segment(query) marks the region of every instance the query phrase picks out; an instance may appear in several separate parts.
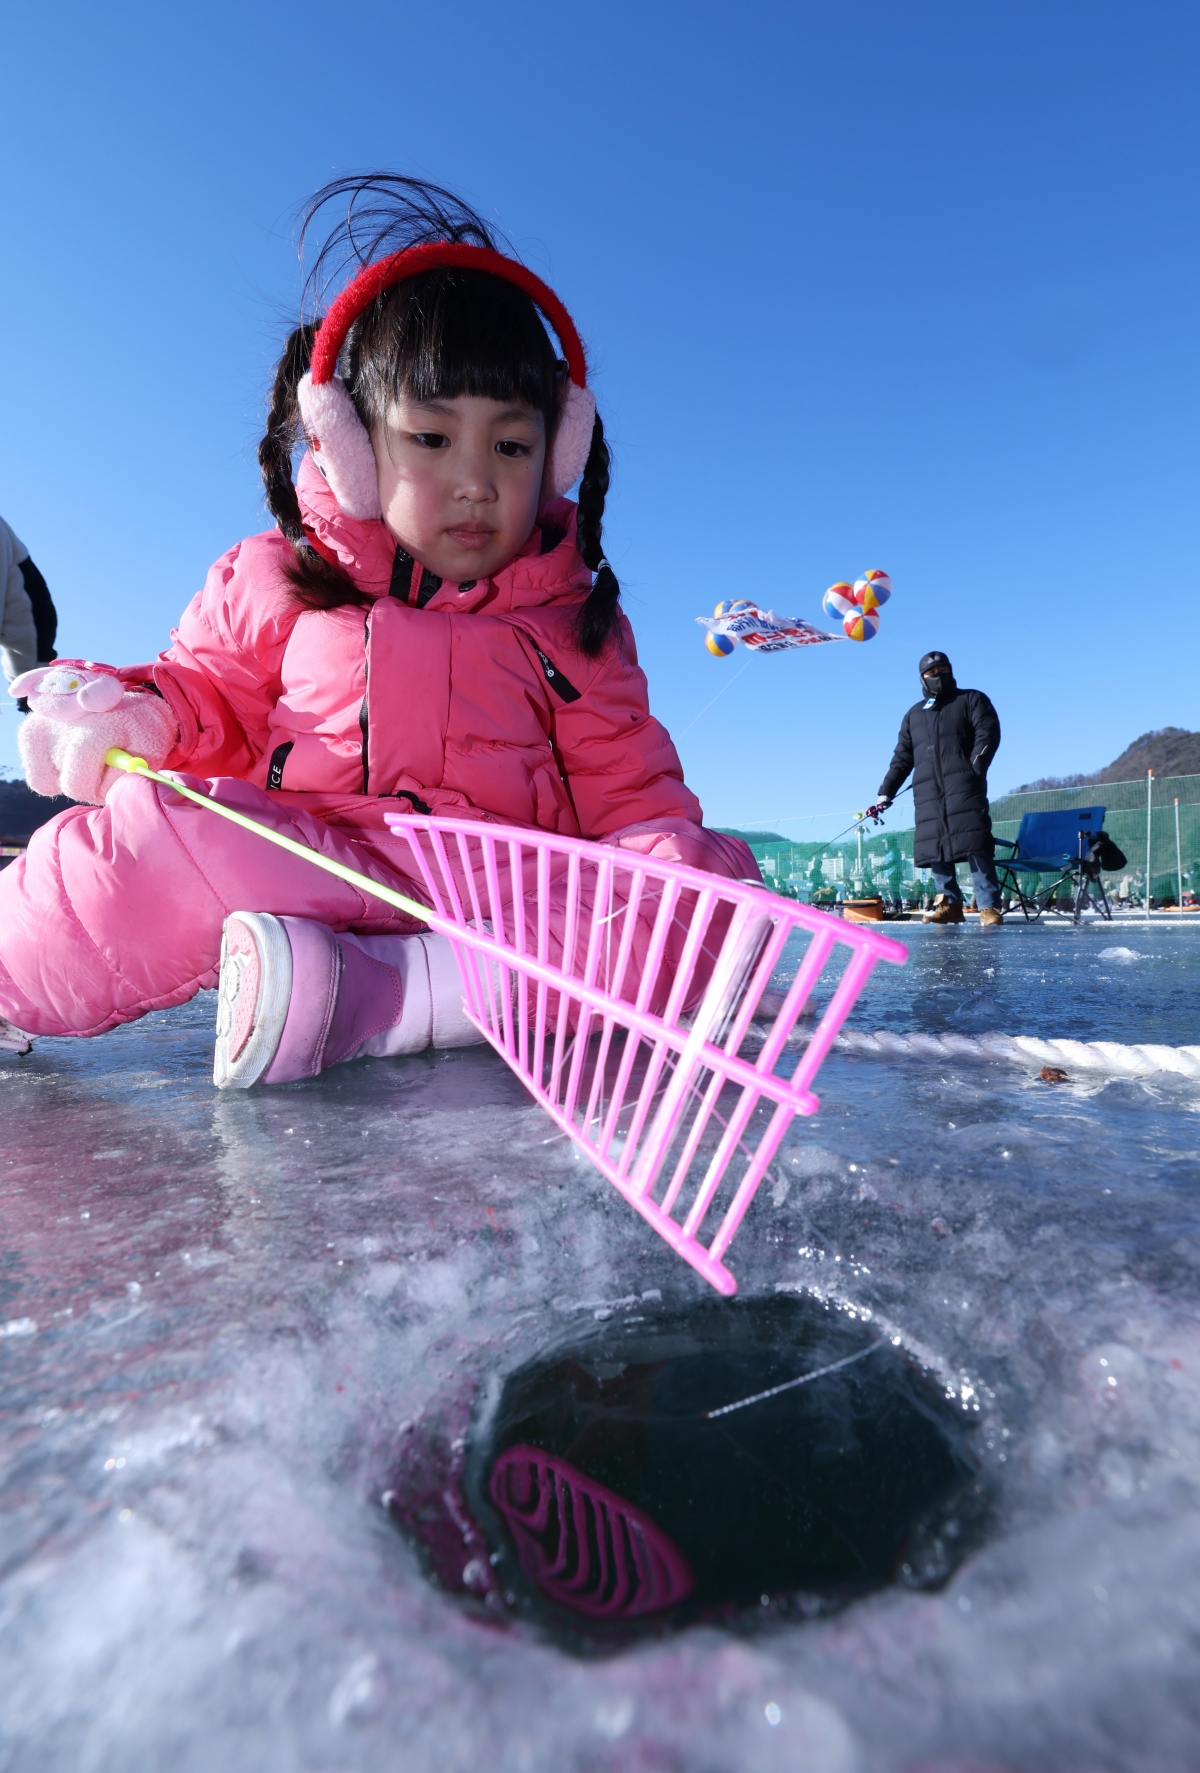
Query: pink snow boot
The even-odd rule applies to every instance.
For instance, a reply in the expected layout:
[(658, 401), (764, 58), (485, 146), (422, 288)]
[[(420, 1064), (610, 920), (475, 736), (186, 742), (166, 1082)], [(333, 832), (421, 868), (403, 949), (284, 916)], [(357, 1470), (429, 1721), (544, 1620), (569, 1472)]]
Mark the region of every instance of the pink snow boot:
[(447, 938), (438, 935), (357, 937), (310, 920), (253, 912), (235, 912), (224, 921), (213, 1077), (217, 1088), (248, 1088), (258, 1082), (277, 1083), (309, 1078), (350, 1058), (411, 1053), (428, 1048), (477, 1044), (483, 1037), (464, 1015), (460, 974)]

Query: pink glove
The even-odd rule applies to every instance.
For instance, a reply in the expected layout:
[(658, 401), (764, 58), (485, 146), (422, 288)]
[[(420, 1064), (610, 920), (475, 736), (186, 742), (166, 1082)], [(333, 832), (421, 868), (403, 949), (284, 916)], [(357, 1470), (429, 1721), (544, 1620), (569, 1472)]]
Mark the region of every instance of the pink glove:
[(22, 724), (18, 741), (29, 787), (47, 797), (62, 794), (82, 803), (102, 804), (109, 790), (123, 773), (105, 765), (105, 752), (115, 745), (142, 757), (154, 768), (159, 768), (179, 740), (178, 724), (167, 703), (151, 690), (126, 686), (112, 668), (87, 661), (59, 661), (19, 675), (8, 687), (12, 697), (28, 696), (31, 711)]
[(638, 822), (610, 833), (598, 840), (602, 844), (629, 850), (660, 860), (683, 863), (704, 872), (757, 885), (763, 880), (752, 853), (743, 841), (706, 828), (687, 819), (667, 817), (662, 819)]

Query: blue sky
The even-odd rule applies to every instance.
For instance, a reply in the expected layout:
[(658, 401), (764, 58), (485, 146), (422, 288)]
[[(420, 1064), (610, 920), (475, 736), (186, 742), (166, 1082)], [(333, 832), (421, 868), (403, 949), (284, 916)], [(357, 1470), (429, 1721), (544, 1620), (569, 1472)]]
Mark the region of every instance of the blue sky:
[[(998, 704), (1005, 733), (991, 788), (1106, 763), (1149, 726), (1200, 727), (1196, 679), (1197, 144), (1194, 118), (1200, 11), (1175, 4), (646, 4), (583, 9), (544, 5), (218, 4), (202, 8), (44, 6), (10, 10), (4, 29), (1, 508), (45, 571), (61, 611), (60, 651), (121, 663), (153, 657), (213, 558), (263, 521), (254, 456), (272, 364), (299, 297), (293, 207), (333, 173), (381, 165), (449, 183), (490, 215), (568, 302), (587, 341), (618, 468), (606, 529), (658, 713), (672, 730), (710, 821), (825, 836), (874, 794), (916, 684), (916, 657), (935, 645)], [(877, 640), (767, 658), (712, 660), (693, 618), (733, 595), (818, 621), (824, 586), (871, 566), (887, 568), (896, 587)], [(15, 763), (15, 716), (0, 713), (0, 763)]]

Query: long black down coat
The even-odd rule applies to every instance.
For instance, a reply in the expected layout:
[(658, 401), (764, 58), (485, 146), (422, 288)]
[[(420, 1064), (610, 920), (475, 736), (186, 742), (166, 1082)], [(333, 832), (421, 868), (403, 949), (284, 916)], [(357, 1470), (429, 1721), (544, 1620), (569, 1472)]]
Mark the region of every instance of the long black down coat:
[(994, 856), (994, 844), (988, 807), (986, 773), (1001, 740), (1000, 722), (991, 700), (980, 691), (955, 687), (941, 694), (931, 709), (922, 702), (913, 706), (904, 716), (892, 762), (879, 790), (881, 797), (894, 798), (911, 771), (914, 777), (915, 829), (914, 859), (917, 866), (928, 867), (940, 861), (961, 861), (973, 855)]

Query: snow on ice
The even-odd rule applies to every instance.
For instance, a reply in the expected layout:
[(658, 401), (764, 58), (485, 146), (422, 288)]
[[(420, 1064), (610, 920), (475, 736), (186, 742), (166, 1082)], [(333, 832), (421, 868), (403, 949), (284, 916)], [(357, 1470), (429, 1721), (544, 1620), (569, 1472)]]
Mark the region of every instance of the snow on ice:
[[(833, 1056), (820, 1076), (821, 1115), (796, 1126), (730, 1252), (743, 1296), (789, 1289), (867, 1315), (971, 1413), (989, 1513), (973, 1546), (940, 1590), (894, 1585), (819, 1618), (764, 1616), (645, 1639), (612, 1655), (576, 1656), (528, 1628), (482, 1617), (480, 1551), (463, 1521), (463, 1596), (435, 1587), (383, 1501), (397, 1476), (467, 1436), (476, 1402), (572, 1327), (681, 1307), (707, 1289), (584, 1164), (487, 1050), (346, 1065), (309, 1084), (219, 1096), (208, 1081), (214, 1000), (208, 996), (94, 1042), (46, 1041), (2, 1070), (0, 1357), (3, 1373), (0, 1764), (10, 1773), (359, 1770), (627, 1773), (914, 1773), (1136, 1770), (1188, 1773), (1200, 1762), (1200, 1119), (1200, 1089), (1182, 1078), (1083, 1078), (1052, 1089), (1019, 1068)], [(1200, 938), (1154, 925), (1128, 949), (1095, 929), (911, 930), (911, 966), (877, 973), (856, 1014), (857, 1026), (1195, 1043)]]

